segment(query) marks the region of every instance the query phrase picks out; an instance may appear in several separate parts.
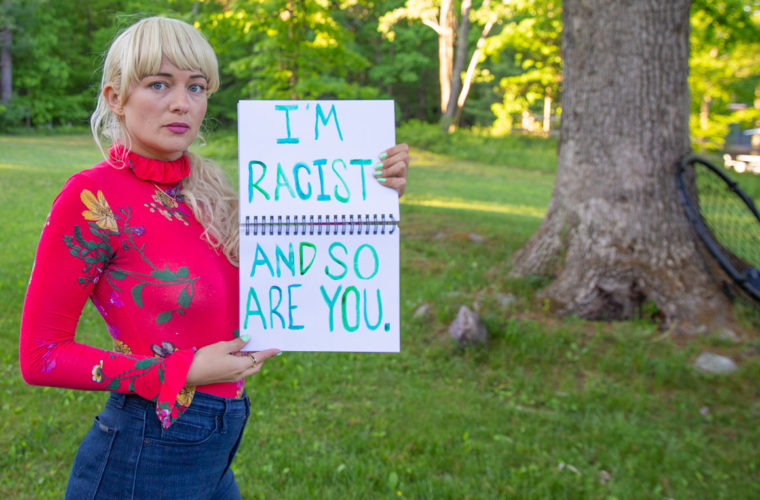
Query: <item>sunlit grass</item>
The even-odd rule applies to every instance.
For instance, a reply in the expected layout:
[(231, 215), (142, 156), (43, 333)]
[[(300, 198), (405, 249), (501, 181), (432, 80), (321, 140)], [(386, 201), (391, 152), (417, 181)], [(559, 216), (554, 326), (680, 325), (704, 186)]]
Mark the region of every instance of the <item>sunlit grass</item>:
[(545, 211), (534, 207), (492, 203), (475, 202), (459, 199), (443, 199), (439, 198), (427, 199), (417, 199), (410, 195), (401, 201), (401, 205), (414, 205), (434, 208), (457, 209), (480, 212), (488, 212), (496, 214), (503, 214), (520, 215), (539, 218), (543, 218)]
[[(572, 499), (760, 498), (759, 341), (748, 339), (735, 343), (710, 335), (678, 346), (648, 320), (604, 324), (549, 316), (533, 298), (538, 281), (509, 279), (510, 257), (536, 229), (551, 197), (553, 165), (533, 169), (507, 162), (499, 164), (430, 153), (414, 147), (408, 192), (402, 203), (401, 279), (402, 349), (400, 354), (288, 353), (272, 360), (247, 385), (253, 411), (234, 467), (244, 498), (319, 499), (411, 498), (418, 499)], [(0, 498), (60, 498), (78, 444), (105, 400), (106, 394), (26, 386), (18, 373), (17, 342), (21, 307), (39, 232), (54, 197), (70, 174), (100, 161), (100, 153), (85, 136), (0, 137), (1, 162), (24, 168), (2, 170), (0, 185), (0, 365)], [(477, 310), (490, 332), (489, 347), (458, 349), (447, 329), (462, 304)], [(739, 362), (739, 371), (727, 378), (703, 374), (692, 368), (693, 359), (704, 349), (729, 355)], [(86, 306), (76, 333), (81, 342), (106, 347), (109, 339), (94, 307)], [(235, 180), (235, 160), (222, 157), (222, 166)], [(551, 158), (553, 144), (548, 143), (532, 157)]]

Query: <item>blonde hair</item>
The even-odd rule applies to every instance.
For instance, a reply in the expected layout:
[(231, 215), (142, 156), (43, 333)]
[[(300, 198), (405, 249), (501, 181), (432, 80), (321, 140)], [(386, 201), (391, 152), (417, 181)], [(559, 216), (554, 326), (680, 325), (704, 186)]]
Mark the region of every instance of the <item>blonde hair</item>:
[[(128, 98), (128, 89), (146, 76), (157, 74), (164, 57), (181, 70), (200, 70), (207, 79), (207, 96), (219, 89), (218, 63), (214, 51), (203, 35), (192, 26), (182, 21), (160, 17), (150, 17), (139, 21), (125, 30), (113, 41), (106, 55), (97, 106), (90, 120), (92, 134), (99, 149), (107, 157), (101, 141), (120, 142), (129, 150), (130, 138), (120, 119), (110, 108), (103, 92), (104, 87), (110, 83), (119, 97), (121, 105), (125, 104)], [(222, 170), (212, 161), (186, 151), (192, 173), (182, 181), (182, 195), (197, 219), (204, 227), (203, 237), (216, 249), (220, 249), (233, 265), (238, 265), (239, 230), (237, 216), (237, 195), (230, 186)]]

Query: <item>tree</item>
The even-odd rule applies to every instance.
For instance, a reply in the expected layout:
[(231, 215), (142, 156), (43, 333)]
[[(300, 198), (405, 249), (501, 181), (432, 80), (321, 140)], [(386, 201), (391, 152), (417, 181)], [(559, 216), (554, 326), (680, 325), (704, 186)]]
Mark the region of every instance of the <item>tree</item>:
[[(354, 47), (351, 34), (333, 18), (329, 0), (237, 0), (231, 2), (228, 9), (212, 15), (207, 24), (219, 31), (211, 35), (213, 45), (225, 48), (234, 40), (238, 45), (239, 56), (228, 62), (229, 68), (236, 77), (244, 82), (243, 94), (254, 98), (273, 99), (345, 98), (367, 98), (376, 96), (375, 89), (363, 87), (354, 83), (354, 74), (370, 64)], [(222, 39), (221, 32), (230, 35), (226, 41)]]
[(13, 27), (11, 11), (11, 0), (3, 0), (0, 6), (0, 20), (0, 53), (0, 104), (5, 105), (9, 103), (12, 92), (12, 57), (11, 52), (13, 35), (12, 34)]
[(503, 77), (498, 84), (503, 95), (502, 102), (493, 104), (493, 110), (497, 117), (494, 129), (501, 131), (511, 131), (514, 113), (528, 113), (543, 101), (543, 132), (549, 133), (554, 105), (560, 94), (562, 75), (562, 63), (560, 49), (562, 25), (560, 17), (560, 0), (515, 0), (510, 4), (515, 11), (499, 34), (494, 36), (487, 49), (489, 53), (500, 53), (509, 47), (514, 55), (514, 61), (521, 71)]
[[(749, 128), (760, 124), (760, 107), (752, 107), (756, 92), (760, 90), (760, 61), (757, 56), (760, 51), (760, 2), (741, 0), (695, 0), (692, 7), (691, 33), (690, 87), (692, 95), (692, 113), (691, 132), (700, 149), (718, 149), (723, 147), (724, 138), (728, 135), (730, 122), (739, 123)], [(732, 114), (729, 106), (744, 108)]]
[(385, 34), (392, 42), (394, 35), (393, 26), (402, 19), (419, 20), (438, 34), (438, 50), (440, 101), (441, 113), (445, 112), (448, 105), (451, 89), (451, 80), (453, 68), (454, 50), (454, 45), (456, 34), (456, 19), (454, 13), (454, 0), (408, 0), (404, 5), (385, 14), (380, 20), (378, 29)]
[(538, 230), (514, 257), (514, 276), (541, 275), (554, 279), (540, 294), (558, 312), (593, 319), (630, 319), (648, 300), (656, 304), (666, 324), (682, 328), (685, 324), (716, 325), (726, 318), (729, 304), (709, 275), (694, 234), (675, 195), (674, 178), (676, 161), (689, 152), (689, 12), (691, 0), (635, 0), (614, 3), (607, 0), (565, 0), (563, 7), (564, 34), (563, 39), (564, 82), (556, 183), (546, 216)]
[(470, 58), (467, 70), (463, 79), (462, 74), (468, 50), (468, 38), (470, 26), (471, 0), (463, 0), (461, 4), (461, 23), (457, 37), (456, 55), (453, 66), (451, 78), (449, 102), (444, 111), (441, 126), (451, 132), (458, 126), (462, 113), (475, 73), (477, 66), (484, 58), (484, 48), (487, 39), (495, 24), (505, 13), (504, 7), (507, 1), (503, 1), (493, 9), (489, 0), (484, 0), (482, 6), (474, 15), (483, 20), (483, 27)]
[(392, 42), (378, 30), (379, 19), (386, 13), (399, 6), (400, 0), (344, 0), (344, 4), (340, 10), (333, 13), (333, 17), (352, 33), (354, 42), (359, 51), (372, 64), (357, 75), (362, 85), (376, 87), (384, 97), (391, 97), (395, 100), (397, 121), (405, 121), (413, 118), (425, 121), (436, 121), (439, 117), (438, 95), (434, 92), (430, 92), (431, 85), (435, 87), (438, 70), (437, 60), (426, 55), (434, 51), (437, 43), (437, 38), (433, 32), (423, 24), (406, 20), (400, 21), (394, 25), (394, 41)]
[[(444, 130), (457, 123), (465, 103), (477, 64), (482, 61), (482, 51), (485, 41), (494, 25), (505, 12), (504, 0), (493, 6), (489, 0), (484, 0), (478, 8), (474, 10), (472, 0), (462, 0), (458, 3), (453, 0), (407, 0), (404, 6), (386, 13), (380, 20), (378, 28), (392, 41), (395, 35), (393, 28), (401, 19), (418, 20), (435, 31), (438, 36), (439, 79), (441, 122)], [(470, 45), (469, 35), (472, 17), (484, 26), (470, 58), (470, 63), (463, 83), (462, 76)], [(460, 12), (458, 18), (455, 11), (458, 4)]]

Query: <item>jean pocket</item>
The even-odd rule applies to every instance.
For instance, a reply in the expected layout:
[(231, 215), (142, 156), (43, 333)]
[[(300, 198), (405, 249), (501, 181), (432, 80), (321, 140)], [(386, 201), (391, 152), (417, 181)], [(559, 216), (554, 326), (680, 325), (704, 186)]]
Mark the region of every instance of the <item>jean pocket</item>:
[(163, 429), (158, 423), (158, 435), (150, 437), (150, 439), (157, 442), (174, 446), (181, 446), (186, 445), (190, 446), (202, 444), (211, 439), (218, 432), (218, 417), (211, 415), (198, 415), (185, 413), (167, 429)]
[(100, 416), (96, 416), (91, 429), (85, 437), (80, 446), (76, 456), (71, 476), (67, 485), (65, 498), (79, 499), (94, 498), (101, 484), (106, 466), (108, 462), (115, 439), (118, 433), (117, 429), (109, 426), (101, 420)]

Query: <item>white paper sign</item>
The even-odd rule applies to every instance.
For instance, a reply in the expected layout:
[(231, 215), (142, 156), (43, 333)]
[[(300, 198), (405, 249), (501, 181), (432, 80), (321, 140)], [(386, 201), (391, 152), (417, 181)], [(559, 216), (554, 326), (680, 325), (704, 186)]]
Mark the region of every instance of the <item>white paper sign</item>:
[(395, 144), (393, 101), (240, 101), (238, 106), (240, 217), (240, 333), (252, 337), (244, 350), (258, 350), (275, 347), (287, 351), (398, 352), (400, 348), (399, 267), (399, 208), (396, 192), (379, 184), (373, 176), (379, 153)]
[(394, 101), (239, 101), (238, 114), (241, 222), (245, 223), (245, 217), (262, 216), (327, 215), (334, 216), (385, 213), (399, 219), (398, 198), (396, 192), (378, 184), (373, 175), (379, 153), (395, 144)]

